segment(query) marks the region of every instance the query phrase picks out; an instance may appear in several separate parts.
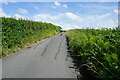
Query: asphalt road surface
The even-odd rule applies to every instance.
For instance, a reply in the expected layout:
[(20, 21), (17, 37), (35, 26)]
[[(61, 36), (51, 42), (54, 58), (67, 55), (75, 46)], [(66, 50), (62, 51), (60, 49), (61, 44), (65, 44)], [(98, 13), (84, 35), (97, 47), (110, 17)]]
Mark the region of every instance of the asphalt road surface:
[(67, 48), (66, 40), (65, 35), (65, 33), (61, 33), (61, 34), (56, 35), (40, 42), (32, 46), (27, 48), (20, 51), (15, 54), (8, 56), (4, 58), (3, 57), (2, 64), (2, 77), (5, 78), (75, 78), (76, 75), (75, 70), (73, 67), (72, 69), (73, 65), (72, 60), (69, 55)]

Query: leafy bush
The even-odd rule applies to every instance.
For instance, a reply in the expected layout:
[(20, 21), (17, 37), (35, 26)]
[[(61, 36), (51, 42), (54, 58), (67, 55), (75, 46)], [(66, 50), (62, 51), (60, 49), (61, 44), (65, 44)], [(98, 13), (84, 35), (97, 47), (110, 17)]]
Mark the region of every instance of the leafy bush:
[(115, 78), (120, 79), (120, 75), (119, 77), (120, 71), (120, 29), (116, 29), (118, 28), (114, 29), (104, 29), (100, 30), (88, 29), (83, 29), (71, 30), (67, 32), (66, 37), (67, 37), (70, 50), (73, 57), (75, 59), (78, 61), (80, 71), (87, 73), (89, 76), (90, 74), (94, 76), (94, 77), (101, 78)]
[(26, 47), (36, 42), (46, 38), (54, 35), (60, 32), (59, 29), (61, 28), (58, 26), (56, 26), (50, 23), (36, 22), (28, 20), (23, 20), (21, 19), (17, 20), (13, 18), (6, 18), (2, 17), (1, 20), (2, 18), (2, 55), (0, 56), (4, 56), (3, 57), (15, 52), (21, 49), (22, 48)]

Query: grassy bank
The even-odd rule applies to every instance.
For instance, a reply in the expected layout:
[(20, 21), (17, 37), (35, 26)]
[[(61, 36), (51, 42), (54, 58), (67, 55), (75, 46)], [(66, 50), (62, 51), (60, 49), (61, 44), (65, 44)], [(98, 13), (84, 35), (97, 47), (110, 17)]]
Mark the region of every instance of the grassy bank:
[(100, 30), (88, 29), (79, 29), (77, 30), (72, 30), (68, 31), (66, 35), (68, 42), (69, 48), (71, 52), (72, 57), (76, 60), (77, 67), (78, 67), (82, 75), (87, 78), (105, 78), (103, 79), (111, 78), (115, 78), (120, 79), (120, 75), (119, 77), (120, 71), (120, 29), (104, 29)]
[(59, 32), (60, 27), (58, 26), (52, 25), (54, 24), (40, 22), (36, 22), (28, 20), (24, 20), (20, 19), (18, 20), (11, 18), (3, 18), (2, 16), (2, 55), (0, 56), (4, 56), (3, 57), (8, 55), (12, 53), (14, 53), (19, 50), (26, 47), (32, 45), (30, 44), (36, 43), (36, 42), (44, 39), (59, 33), (60, 31)]

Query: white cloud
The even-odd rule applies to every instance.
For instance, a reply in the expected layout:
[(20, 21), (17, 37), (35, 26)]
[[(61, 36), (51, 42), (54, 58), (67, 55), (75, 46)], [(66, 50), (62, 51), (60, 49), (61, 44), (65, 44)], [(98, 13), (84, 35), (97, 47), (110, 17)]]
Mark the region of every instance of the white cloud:
[(118, 10), (114, 10), (114, 13), (118, 14)]
[(106, 6), (93, 4), (81, 4), (80, 7), (85, 8), (92, 8), (105, 9), (113, 9), (117, 6)]
[(59, 22), (57, 23), (53, 23), (56, 25), (61, 26), (64, 30), (75, 29), (80, 29), (80, 26), (77, 25), (73, 23), (69, 23)]
[(4, 4), (8, 5), (8, 2), (2, 2), (2, 4)]
[[(97, 15), (91, 16), (85, 16), (87, 17), (83, 16), (82, 19), (84, 21), (81, 21), (86, 23), (84, 24), (85, 23), (81, 23), (80, 22), (81, 26), (85, 26), (91, 28), (97, 28), (95, 29), (100, 28), (105, 28), (106, 27), (107, 28), (116, 27), (116, 23), (114, 22), (115, 21), (109, 18), (113, 15), (110, 13), (106, 13), (104, 14)], [(117, 19), (116, 18), (116, 20), (117, 20)]]
[(4, 12), (2, 8), (0, 8), (0, 17), (4, 17), (7, 16), (5, 12)]
[(74, 20), (79, 18), (80, 17), (72, 13), (68, 12), (67, 14), (66, 12), (66, 16), (70, 19)]
[(88, 20), (91, 21), (95, 21), (109, 17), (111, 14), (112, 13), (108, 13), (99, 15), (92, 16), (88, 16)]
[(35, 15), (34, 18), (35, 21), (47, 21), (54, 20), (58, 20), (63, 17), (63, 14), (59, 14), (54, 16), (47, 14), (37, 14), (39, 15)]
[[(56, 15), (52, 16), (54, 15), (46, 14), (39, 14), (34, 16), (33, 20), (37, 21), (48, 22), (52, 23), (56, 25), (60, 26), (65, 30), (71, 29), (86, 28), (96, 28), (94, 29), (106, 27), (108, 28), (115, 27), (118, 25), (112, 20), (108, 18), (111, 16), (111, 13), (107, 13), (99, 15), (89, 16), (90, 15), (84, 16), (79, 16), (75, 14), (68, 12), (67, 13), (63, 13)], [(65, 20), (66, 22), (63, 21), (62, 23), (60, 20)]]
[(10, 0), (10, 3), (16, 3), (18, 1), (16, 0)]
[(27, 14), (29, 12), (27, 10), (20, 8), (19, 7), (19, 12), (23, 14)]
[[(53, 16), (49, 14), (39, 14), (34, 16), (33, 19), (35, 21), (48, 22), (52, 23), (56, 25), (60, 26), (65, 30), (72, 29), (76, 29), (81, 28), (79, 26), (73, 23), (70, 23), (60, 22), (56, 20), (62, 19), (66, 18), (64, 19), (69, 18), (70, 18), (70, 22), (71, 20), (75, 20), (79, 19), (77, 15), (70, 13), (63, 13), (61, 14), (55, 15)], [(73, 17), (74, 18), (71, 18), (71, 14)]]
[(120, 14), (120, 10), (114, 10), (112, 11), (116, 14)]
[(68, 8), (68, 7), (65, 3), (63, 6), (64, 8)]
[[(101, 20), (97, 22), (96, 27), (101, 28), (110, 28), (117, 27), (119, 25), (115, 23), (114, 20)], [(97, 26), (98, 25), (100, 26)]]
[(33, 7), (37, 10), (39, 10), (39, 8), (37, 6)]
[(26, 19), (26, 17), (18, 14), (15, 14), (15, 18), (18, 19)]
[(54, 2), (55, 6), (60, 6), (62, 5), (58, 2)]
[(51, 4), (52, 8), (56, 8), (56, 6), (52, 5)]
[(54, 15), (46, 14), (38, 14), (34, 16), (34, 20), (39, 21), (50, 21), (50, 20), (54, 21), (62, 19), (67, 19), (68, 18), (71, 22), (71, 20), (77, 22), (81, 22), (81, 20), (79, 16), (69, 12), (67, 13), (63, 13), (56, 15), (52, 16)]
[(107, 13), (105, 14), (98, 15), (92, 16), (87, 16), (87, 19), (83, 19), (85, 20), (82, 22), (88, 23), (87, 26), (87, 27), (96, 28), (96, 29), (101, 28), (109, 28), (116, 27), (117, 26), (117, 22), (115, 21), (118, 19), (113, 20), (108, 17), (111, 17), (112, 16), (111, 13)]
[[(72, 1), (76, 2), (80, 1), (81, 2), (119, 2), (119, 0), (58, 0), (56, 1), (65, 2), (74, 2)], [(18, 2), (48, 2), (55, 1), (57, 0), (15, 0)], [(10, 2), (12, 0), (5, 0)]]
[(96, 14), (96, 18), (99, 19), (103, 19), (111, 15), (111, 13), (105, 13), (107, 14), (97, 15)]
[(8, 2), (4, 0), (5, 1), (0, 0), (0, 3), (5, 4), (6, 4), (7, 6)]
[(0, 17), (12, 17), (8, 15), (7, 15), (1, 7), (0, 9)]
[(79, 21), (77, 22), (81, 22), (81, 20), (80, 16), (76, 15), (72, 13), (68, 12), (69, 13), (65, 13), (65, 14), (69, 19)]
[(8, 5), (10, 3), (15, 3), (17, 1), (15, 0), (0, 0), (0, 3)]
[[(116, 27), (119, 25), (113, 22), (115, 21), (111, 20), (99, 20), (94, 22), (85, 21), (83, 24), (83, 22), (78, 24), (72, 23), (58, 22), (52, 24), (54, 24), (60, 26), (65, 30), (74, 29), (79, 29), (83, 28), (81, 29), (92, 28), (96, 29), (107, 28), (111, 28)], [(87, 25), (87, 23), (88, 23), (88, 24)]]
[(52, 5), (52, 8), (61, 7), (67, 8), (69, 7), (65, 4), (62, 5), (60, 2), (54, 2), (54, 5)]

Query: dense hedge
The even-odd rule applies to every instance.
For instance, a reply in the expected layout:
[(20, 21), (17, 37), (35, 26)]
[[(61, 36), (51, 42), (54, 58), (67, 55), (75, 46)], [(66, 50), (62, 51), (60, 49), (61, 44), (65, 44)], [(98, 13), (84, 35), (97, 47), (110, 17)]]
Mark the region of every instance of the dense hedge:
[(117, 29), (104, 29), (100, 30), (88, 29), (72, 30), (68, 31), (66, 36), (68, 40), (69, 47), (71, 52), (71, 54), (76, 61), (77, 67), (79, 67), (81, 74), (89, 78), (102, 78), (106, 79), (111, 78), (116, 79), (120, 79), (120, 29), (116, 28)]
[(32, 44), (43, 39), (47, 38), (56, 34), (60, 32), (59, 29), (61, 28), (58, 26), (56, 26), (50, 23), (36, 22), (28, 20), (23, 20), (21, 19), (17, 20), (13, 18), (6, 18), (2, 17), (2, 55), (3, 57), (15, 52), (22, 48), (23, 48)]

